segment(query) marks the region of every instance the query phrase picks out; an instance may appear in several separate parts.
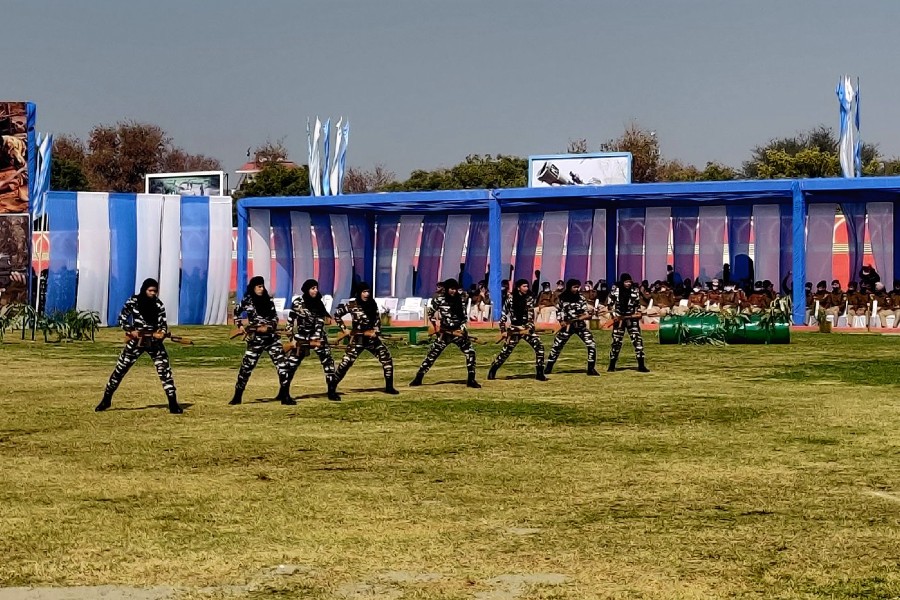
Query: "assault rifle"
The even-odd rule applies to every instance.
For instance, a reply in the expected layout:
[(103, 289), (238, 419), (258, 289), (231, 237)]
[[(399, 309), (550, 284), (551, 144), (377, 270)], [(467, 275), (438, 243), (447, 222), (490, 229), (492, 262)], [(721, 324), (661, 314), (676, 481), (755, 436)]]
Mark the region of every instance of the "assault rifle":
[(136, 330), (125, 334), (125, 341), (138, 341), (138, 347), (147, 347), (156, 342), (161, 342), (166, 339), (168, 339), (175, 343), (183, 345), (195, 345), (192, 339), (181, 336), (173, 335), (170, 331), (156, 330)]
[(313, 350), (321, 347), (327, 345), (327, 339), (318, 339), (300, 340), (292, 339), (292, 340), (283, 344), (282, 347), (285, 353), (289, 355), (291, 354), (299, 356), (301, 358), (308, 356), (311, 349)]
[[(505, 340), (511, 337), (520, 337), (528, 333), (529, 328), (522, 326), (511, 326), (505, 331), (501, 332), (496, 342), (497, 343), (501, 343)], [(539, 335), (542, 334), (547, 334), (556, 333), (553, 329), (535, 329), (534, 333)]]
[(391, 338), (391, 334), (384, 334), (374, 329), (370, 329), (366, 330), (347, 330), (340, 334), (334, 341), (334, 345), (336, 346), (343, 340), (347, 338), (365, 337), (366, 338)]
[(611, 316), (608, 321), (604, 323), (603, 328), (611, 328), (614, 324), (627, 321), (640, 320), (644, 315), (641, 313), (636, 313), (632, 315)]
[(242, 335), (244, 339), (256, 334), (264, 334), (270, 332), (278, 333), (277, 327), (272, 327), (268, 325), (259, 325), (257, 326), (251, 326), (239, 327), (231, 333), (229, 339), (234, 339)]
[(453, 329), (437, 328), (433, 324), (428, 326), (428, 337), (446, 335), (452, 335), (456, 337), (464, 337), (470, 341), (478, 343), (479, 338), (469, 334), (468, 330), (460, 329)]

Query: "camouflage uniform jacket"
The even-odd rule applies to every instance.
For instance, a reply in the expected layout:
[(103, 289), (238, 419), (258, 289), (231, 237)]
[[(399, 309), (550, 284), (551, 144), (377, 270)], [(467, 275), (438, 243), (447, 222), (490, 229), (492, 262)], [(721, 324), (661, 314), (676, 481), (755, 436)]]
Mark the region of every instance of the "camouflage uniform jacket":
[(159, 311), (159, 315), (156, 324), (148, 323), (145, 318), (139, 311), (138, 305), (139, 295), (135, 294), (127, 300), (122, 309), (118, 319), (118, 325), (126, 331), (141, 331), (156, 330), (167, 331), (167, 322), (165, 309), (163, 304), (157, 296), (156, 300), (156, 304)]
[[(614, 286), (610, 292), (609, 297), (607, 301), (607, 305), (611, 313), (615, 316), (626, 316), (633, 315), (641, 311), (641, 296), (639, 291), (633, 287), (629, 290)], [(624, 311), (619, 311), (619, 301), (620, 293), (624, 293), (629, 294), (626, 307)]]
[(242, 323), (242, 315), (246, 314), (247, 323), (248, 327), (257, 327), (263, 325), (268, 326), (272, 332), (277, 329), (278, 322), (277, 315), (273, 317), (264, 317), (258, 313), (252, 301), (252, 295), (246, 295), (238, 306), (234, 310), (235, 325), (240, 327)]
[(570, 322), (583, 321), (583, 317), (587, 316), (590, 312), (584, 297), (578, 294), (576, 301), (565, 301), (561, 296), (557, 302), (557, 319), (561, 325)]
[(326, 333), (325, 329), (326, 321), (326, 317), (322, 315), (317, 315), (305, 306), (302, 296), (298, 296), (293, 301), (289, 313), (288, 321), (295, 339), (326, 339)]
[(535, 309), (533, 296), (529, 294), (525, 294), (525, 310), (523, 315), (518, 315), (515, 313), (512, 293), (506, 297), (503, 305), (499, 325), (501, 332), (505, 332), (508, 327), (512, 327), (523, 328), (531, 333), (535, 328)]
[(380, 318), (373, 323), (360, 305), (354, 299), (344, 304), (339, 304), (334, 314), (334, 318), (336, 322), (340, 327), (342, 331), (346, 331), (346, 325), (343, 320), (343, 317), (349, 314), (351, 317), (351, 327), (352, 331), (363, 331), (374, 330), (379, 333), (381, 328)]
[(449, 302), (447, 296), (443, 295), (434, 296), (431, 300), (426, 309), (426, 321), (432, 321), (439, 320), (441, 329), (447, 331), (454, 330), (465, 329), (467, 321), (467, 317), (465, 313), (466, 297), (461, 294), (461, 299), (463, 307), (462, 315), (461, 319), (454, 315)]

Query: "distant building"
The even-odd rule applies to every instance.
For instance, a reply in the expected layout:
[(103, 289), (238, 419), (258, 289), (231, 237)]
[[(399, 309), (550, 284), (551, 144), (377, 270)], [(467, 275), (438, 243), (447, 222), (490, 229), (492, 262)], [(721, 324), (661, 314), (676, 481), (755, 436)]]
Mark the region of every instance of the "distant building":
[[(263, 160), (248, 161), (235, 171), (238, 177), (237, 188), (238, 190), (247, 182), (252, 181), (257, 174), (270, 162)], [(283, 167), (290, 169), (300, 168), (298, 164), (288, 160), (280, 160), (276, 163)]]

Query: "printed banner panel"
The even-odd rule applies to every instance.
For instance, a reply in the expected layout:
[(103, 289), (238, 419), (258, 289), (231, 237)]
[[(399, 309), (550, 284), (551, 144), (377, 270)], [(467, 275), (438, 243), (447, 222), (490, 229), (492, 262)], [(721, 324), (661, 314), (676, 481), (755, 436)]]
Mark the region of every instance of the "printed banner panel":
[(29, 190), (28, 163), (27, 102), (0, 102), (0, 213), (24, 213), (28, 211)]
[(27, 284), (27, 270), (29, 263), (29, 219), (27, 215), (0, 215), (0, 305), (15, 303), (24, 303), (28, 301)]

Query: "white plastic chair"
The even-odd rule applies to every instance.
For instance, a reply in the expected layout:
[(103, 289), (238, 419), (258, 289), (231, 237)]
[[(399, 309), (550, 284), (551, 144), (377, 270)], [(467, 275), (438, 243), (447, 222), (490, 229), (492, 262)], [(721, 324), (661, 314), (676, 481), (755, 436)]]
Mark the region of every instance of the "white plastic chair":
[(422, 298), (418, 297), (406, 297), (402, 302), (397, 310), (397, 316), (398, 320), (419, 320), (425, 317), (421, 304)]
[(878, 301), (873, 299), (870, 315), (869, 326), (873, 328), (881, 328), (881, 319), (878, 313)]
[(322, 301), (324, 305), (326, 310), (330, 315), (331, 309), (333, 302), (333, 297), (327, 294), (322, 296)]
[(273, 301), (277, 315), (279, 319), (286, 319), (289, 311), (285, 308), (286, 306), (286, 298), (274, 298)]
[(895, 316), (893, 315), (887, 315), (885, 319), (885, 324), (887, 328), (893, 328), (895, 324)]

